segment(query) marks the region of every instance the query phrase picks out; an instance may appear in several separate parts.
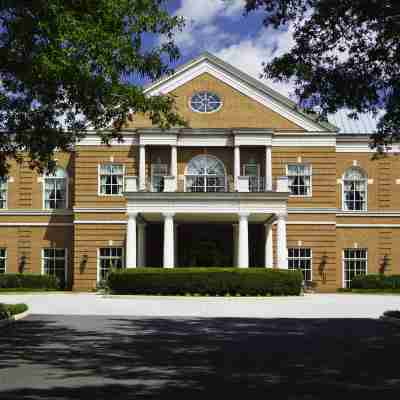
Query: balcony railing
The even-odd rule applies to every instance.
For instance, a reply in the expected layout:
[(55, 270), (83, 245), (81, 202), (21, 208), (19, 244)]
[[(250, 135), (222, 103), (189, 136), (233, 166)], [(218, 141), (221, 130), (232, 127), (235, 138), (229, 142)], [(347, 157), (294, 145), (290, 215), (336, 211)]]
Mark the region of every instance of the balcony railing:
[[(145, 191), (164, 192), (218, 193), (229, 192), (238, 192), (257, 193), (268, 192), (265, 177), (253, 176), (239, 176), (235, 185), (232, 176), (206, 176), (188, 175), (178, 181), (172, 176), (166, 176), (157, 181), (157, 185), (151, 185), (151, 181), (147, 181), (144, 188), (140, 188), (139, 181), (137, 176), (129, 176), (125, 177), (125, 190), (129, 192)], [(273, 191), (278, 192), (289, 192), (288, 180), (285, 176), (276, 178), (276, 184)]]

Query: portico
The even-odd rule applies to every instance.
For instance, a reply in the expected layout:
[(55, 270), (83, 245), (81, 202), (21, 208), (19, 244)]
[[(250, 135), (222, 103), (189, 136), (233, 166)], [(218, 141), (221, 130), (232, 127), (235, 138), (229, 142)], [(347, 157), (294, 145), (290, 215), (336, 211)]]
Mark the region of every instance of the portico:
[(126, 268), (145, 266), (145, 235), (143, 231), (143, 223), (161, 223), (163, 232), (162, 247), (162, 267), (167, 268), (174, 268), (177, 264), (177, 246), (185, 246), (184, 240), (178, 244), (175, 226), (179, 224), (195, 223), (210, 224), (221, 223), (235, 225), (231, 238), (233, 253), (233, 266), (241, 268), (247, 268), (251, 266), (249, 262), (249, 224), (265, 224), (265, 237), (261, 235), (259, 240), (263, 240), (265, 249), (264, 266), (269, 268), (274, 266), (272, 227), (276, 223), (277, 261), (275, 267), (287, 268), (286, 224), (287, 208), (287, 192), (259, 193), (164, 193), (126, 192), (128, 217), (126, 243)]

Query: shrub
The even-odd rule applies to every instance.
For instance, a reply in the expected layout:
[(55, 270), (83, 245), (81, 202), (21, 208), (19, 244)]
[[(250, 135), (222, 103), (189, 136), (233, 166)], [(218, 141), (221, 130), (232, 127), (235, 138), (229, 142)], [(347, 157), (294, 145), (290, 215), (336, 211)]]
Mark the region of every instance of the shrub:
[(127, 270), (114, 270), (109, 274), (107, 284), (113, 293), (130, 294), (151, 294), (174, 295), (196, 294), (203, 295), (255, 295), (300, 295), (303, 277), (301, 272), (297, 271), (271, 270), (263, 268), (251, 268), (247, 269), (231, 268), (176, 268), (172, 269), (148, 268), (138, 268)]
[(396, 318), (400, 319), (400, 311), (398, 310), (387, 310), (389, 311), (385, 311), (383, 315), (387, 317)]
[(55, 289), (59, 288), (59, 283), (56, 277), (47, 275), (29, 274), (0, 274), (0, 289), (16, 289), (20, 288), (35, 289)]
[(8, 304), (0, 303), (0, 320), (3, 319), (7, 319), (14, 315), (22, 313), (28, 310), (28, 306), (27, 305), (23, 303), (15, 304)]
[(383, 289), (381, 290), (390, 289), (400, 289), (400, 275), (391, 275), (387, 276), (380, 274), (370, 274), (368, 275), (359, 275), (353, 278), (351, 285), (351, 289)]

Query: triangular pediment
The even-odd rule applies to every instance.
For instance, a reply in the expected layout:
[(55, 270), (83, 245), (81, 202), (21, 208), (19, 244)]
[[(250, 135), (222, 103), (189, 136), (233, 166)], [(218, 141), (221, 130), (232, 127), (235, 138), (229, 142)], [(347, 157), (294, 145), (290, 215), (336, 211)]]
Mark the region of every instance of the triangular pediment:
[[(188, 123), (191, 128), (267, 128), (279, 130), (324, 132), (336, 130), (334, 126), (327, 124), (322, 124), (309, 115), (297, 109), (296, 105), (291, 101), (265, 85), (221, 60), (207, 53), (177, 69), (175, 73), (152, 84), (145, 90), (148, 95), (171, 94), (175, 95), (178, 112)], [(217, 93), (223, 103), (222, 107), (215, 113), (205, 114), (194, 112), (190, 107), (190, 98), (196, 91), (208, 91)], [(147, 118), (136, 115), (130, 123), (128, 127), (150, 127), (151, 123)]]

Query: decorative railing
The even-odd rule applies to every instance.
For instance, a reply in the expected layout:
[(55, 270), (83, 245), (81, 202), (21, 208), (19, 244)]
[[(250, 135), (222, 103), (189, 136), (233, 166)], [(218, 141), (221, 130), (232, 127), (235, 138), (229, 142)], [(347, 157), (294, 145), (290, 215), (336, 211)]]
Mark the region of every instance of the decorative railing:
[[(205, 176), (187, 175), (182, 179), (177, 180), (174, 176), (164, 176), (156, 186), (157, 191), (149, 181), (146, 183), (144, 191), (171, 192), (190, 192), (199, 193), (203, 192), (210, 193), (235, 192), (248, 192), (252, 193), (259, 192), (268, 192), (265, 177), (251, 176), (239, 176), (235, 185), (232, 177), (220, 176)], [(125, 176), (125, 191), (130, 192), (135, 192), (140, 191), (139, 181), (137, 176)], [(278, 192), (289, 192), (288, 177), (284, 176), (276, 178), (276, 184), (273, 191)]]

